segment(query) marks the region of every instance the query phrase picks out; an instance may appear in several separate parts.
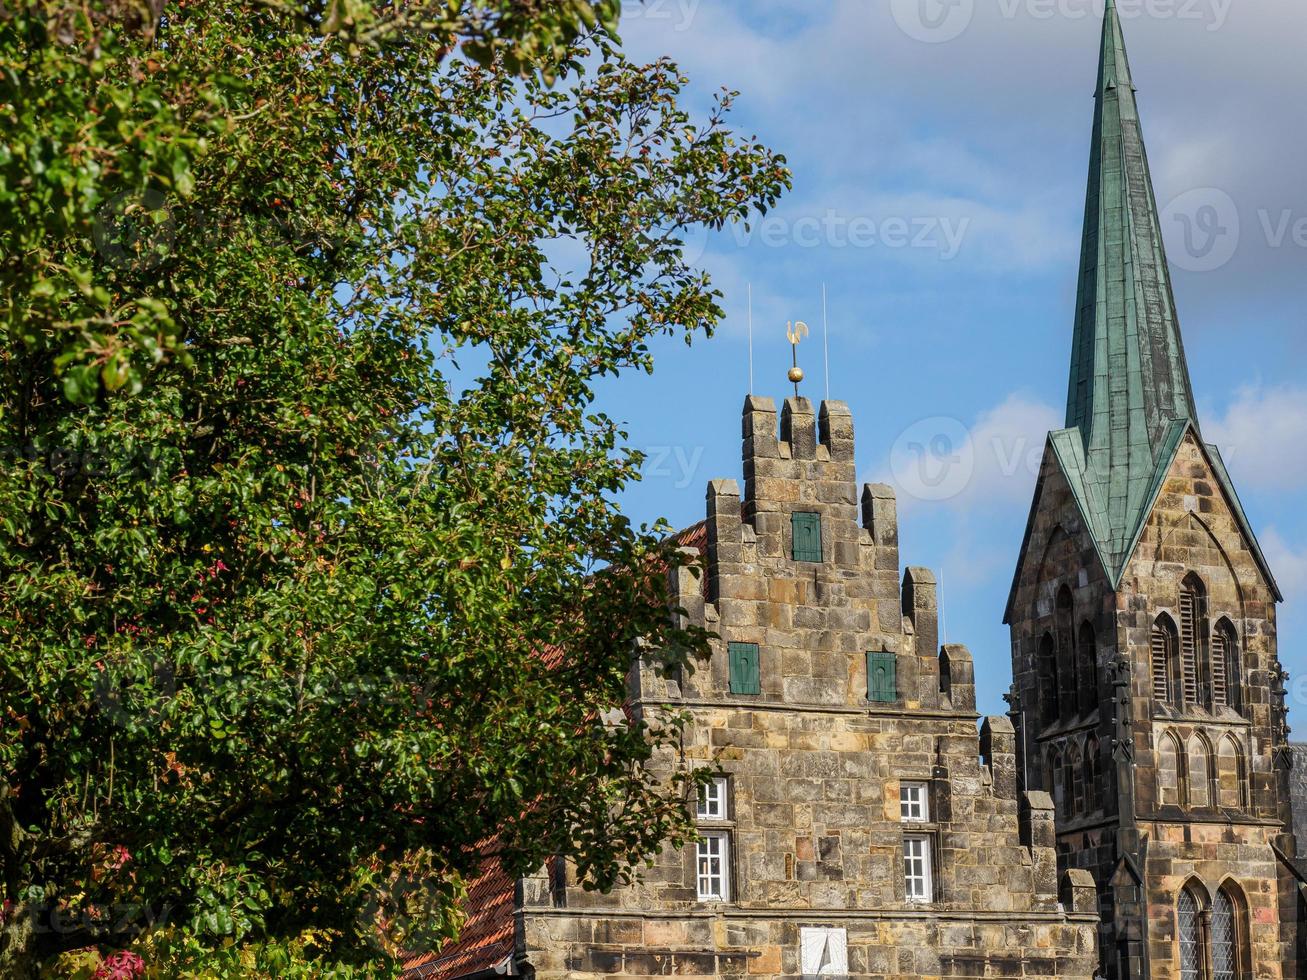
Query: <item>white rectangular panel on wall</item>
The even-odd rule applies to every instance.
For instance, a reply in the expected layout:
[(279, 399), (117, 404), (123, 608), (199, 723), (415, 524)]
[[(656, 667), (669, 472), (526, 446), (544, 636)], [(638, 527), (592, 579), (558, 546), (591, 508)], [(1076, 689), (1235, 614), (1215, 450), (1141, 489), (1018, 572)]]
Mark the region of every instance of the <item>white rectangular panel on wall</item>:
[(803, 927), (800, 934), (801, 956), (801, 971), (804, 977), (848, 976), (847, 935), (845, 928)]

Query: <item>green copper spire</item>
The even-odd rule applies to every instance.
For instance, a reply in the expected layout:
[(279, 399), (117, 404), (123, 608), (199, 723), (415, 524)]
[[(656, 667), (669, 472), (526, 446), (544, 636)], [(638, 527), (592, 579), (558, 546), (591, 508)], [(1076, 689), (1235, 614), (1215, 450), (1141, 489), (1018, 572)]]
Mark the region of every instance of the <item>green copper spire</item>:
[[(1107, 0), (1102, 42), (1069, 389), (1066, 428), (1049, 434), (1049, 446), (1071, 491), (1110, 584), (1118, 588), (1182, 444), (1190, 434), (1199, 442), (1246, 541), (1278, 602), (1282, 598), (1217, 448), (1201, 441), (1129, 63), (1115, 2)], [(1029, 558), (1024, 545), (1005, 619), (1010, 623), (1023, 565)], [(1043, 494), (1042, 478), (1026, 530), (1028, 544)]]
[(1149, 497), (1160, 459), (1173, 450), (1173, 421), (1185, 419), (1197, 423), (1159, 219), (1119, 15), (1109, 0), (1103, 30), (1066, 424), (1081, 434), (1086, 487), (1095, 511), (1096, 537), (1110, 565), (1123, 560)]

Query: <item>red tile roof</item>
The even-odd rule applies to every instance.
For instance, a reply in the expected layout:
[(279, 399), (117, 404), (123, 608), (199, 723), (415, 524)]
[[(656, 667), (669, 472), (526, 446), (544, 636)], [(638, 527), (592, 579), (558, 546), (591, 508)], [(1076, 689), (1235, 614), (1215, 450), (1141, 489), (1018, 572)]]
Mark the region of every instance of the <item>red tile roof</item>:
[(434, 953), (415, 954), (404, 961), (404, 977), (408, 980), (450, 980), (493, 969), (514, 954), (515, 881), (503, 869), (497, 859), (486, 861), (480, 876), (470, 884), (467, 901), (468, 919), (457, 941), (447, 944)]
[[(503, 869), (498, 860), (492, 859), (486, 862), (479, 877), (469, 885), (467, 904), (469, 916), (457, 941), (445, 945), (434, 953), (414, 954), (403, 962), (405, 980), (451, 980), (494, 969), (514, 954), (514, 917), (516, 902), (516, 882)], [(707, 522), (701, 522), (677, 533), (672, 539), (679, 547), (692, 548), (703, 554), (707, 549)], [(563, 650), (550, 645), (541, 651), (541, 657), (551, 668), (562, 663)], [(703, 586), (706, 595), (707, 581), (704, 575)]]

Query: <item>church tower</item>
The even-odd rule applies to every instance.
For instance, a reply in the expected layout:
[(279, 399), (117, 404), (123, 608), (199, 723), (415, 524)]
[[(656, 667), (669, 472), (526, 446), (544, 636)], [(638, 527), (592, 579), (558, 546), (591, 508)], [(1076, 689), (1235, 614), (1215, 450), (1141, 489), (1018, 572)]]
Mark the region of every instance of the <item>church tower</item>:
[(1005, 620), (1011, 628), (1014, 682), (1010, 698), (1025, 789), (1048, 791), (1055, 801), (1059, 863), (1092, 873), (1100, 901), (1102, 971), (1111, 979), (1237, 980), (1298, 977), (1301, 891), (1290, 824), (1285, 678), (1276, 655), (1276, 605), (1282, 598), (1217, 449), (1204, 440), (1197, 417), (1119, 14), (1108, 0), (1103, 32), (1065, 429), (1050, 433)]

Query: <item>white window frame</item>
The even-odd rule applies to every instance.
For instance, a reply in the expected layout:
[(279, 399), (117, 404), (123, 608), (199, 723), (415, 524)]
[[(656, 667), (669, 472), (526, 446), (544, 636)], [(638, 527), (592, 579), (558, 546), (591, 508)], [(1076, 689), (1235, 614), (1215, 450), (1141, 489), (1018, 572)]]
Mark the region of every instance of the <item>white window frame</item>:
[(696, 845), (696, 863), (695, 867), (697, 896), (700, 902), (730, 902), (731, 878), (730, 872), (731, 848), (730, 834), (724, 831), (702, 831)]
[(903, 823), (929, 823), (931, 819), (930, 810), (930, 804), (929, 783), (917, 781), (905, 781), (900, 783), (900, 797), (901, 819)]
[(697, 818), (701, 820), (718, 821), (726, 821), (728, 817), (728, 783), (726, 777), (716, 777), (709, 783), (700, 786), (697, 804)]
[(903, 839), (904, 879), (906, 901), (912, 904), (928, 904), (934, 902), (934, 895), (932, 838), (928, 835), (906, 835)]

